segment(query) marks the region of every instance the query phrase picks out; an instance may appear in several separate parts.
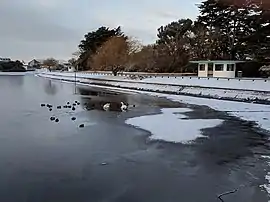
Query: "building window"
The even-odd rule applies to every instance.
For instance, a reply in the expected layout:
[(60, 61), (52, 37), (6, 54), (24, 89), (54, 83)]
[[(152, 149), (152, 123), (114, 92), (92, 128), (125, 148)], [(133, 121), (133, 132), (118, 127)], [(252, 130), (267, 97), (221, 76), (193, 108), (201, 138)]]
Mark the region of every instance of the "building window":
[(208, 66), (208, 71), (213, 71), (213, 63), (209, 63)]
[(205, 71), (205, 64), (200, 64), (199, 67), (199, 71)]
[(224, 65), (225, 64), (215, 64), (215, 71), (223, 71)]
[(227, 71), (235, 71), (235, 64), (227, 64)]

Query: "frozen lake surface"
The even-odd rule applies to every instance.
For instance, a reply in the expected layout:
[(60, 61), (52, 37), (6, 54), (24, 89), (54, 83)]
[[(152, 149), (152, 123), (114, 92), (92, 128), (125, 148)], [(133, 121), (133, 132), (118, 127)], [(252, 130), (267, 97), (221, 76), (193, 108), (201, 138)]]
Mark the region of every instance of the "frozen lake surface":
[[(269, 142), (267, 133), (257, 130), (254, 122), (243, 121), (224, 112), (211, 109), (207, 106), (200, 106), (194, 101), (178, 100), (174, 97), (156, 97), (135, 93), (127, 93), (84, 86), (79, 87), (75, 90), (73, 84), (45, 79), (28, 74), (24, 76), (0, 76), (1, 111), (0, 124), (0, 201), (11, 202), (25, 202), (38, 201), (42, 202), (107, 201), (121, 202), (126, 201), (158, 202), (171, 201), (199, 201), (216, 202), (218, 194), (238, 188), (238, 192), (225, 197), (227, 201), (263, 202), (268, 200), (267, 188), (268, 184), (266, 177), (269, 170)], [(116, 107), (122, 101), (129, 104), (130, 109), (126, 112), (115, 110), (106, 112), (102, 110), (102, 104), (109, 102), (114, 103)], [(62, 107), (76, 101), (81, 102), (74, 110)], [(51, 112), (46, 107), (41, 107), (41, 103), (53, 105)], [(58, 123), (51, 121), (49, 117), (55, 117), (59, 119)], [(79, 128), (79, 124), (84, 124), (85, 128)], [(61, 105), (61, 110), (55, 107)], [(70, 119), (76, 117), (75, 122)]]

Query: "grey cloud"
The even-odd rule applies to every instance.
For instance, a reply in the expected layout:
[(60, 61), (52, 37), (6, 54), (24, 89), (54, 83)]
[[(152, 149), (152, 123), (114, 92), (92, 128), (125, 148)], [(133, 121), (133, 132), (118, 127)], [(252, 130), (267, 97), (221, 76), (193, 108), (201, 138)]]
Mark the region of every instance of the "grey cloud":
[(44, 42), (29, 42), (14, 40), (7, 40), (0, 38), (0, 45), (1, 43), (0, 52), (0, 56), (6, 57), (10, 57), (13, 59), (25, 60), (28, 61), (34, 58), (38, 58), (39, 59), (43, 58), (52, 57), (59, 59), (67, 59), (72, 56), (71, 55), (76, 49), (77, 44), (76, 42), (70, 43), (66, 43)]
[[(78, 37), (75, 31), (67, 28), (56, 23), (50, 20), (45, 14), (41, 8), (40, 13), (37, 8), (29, 6), (30, 7), (24, 6), (17, 6), (12, 3), (4, 2), (0, 2), (0, 22), (1, 26), (0, 37), (19, 40), (32, 42), (33, 41), (40, 42), (38, 41), (56, 42), (70, 40)], [(50, 15), (49, 11), (46, 15)]]
[(83, 34), (62, 25), (60, 20), (57, 17), (57, 9), (55, 8), (42, 7), (30, 0), (19, 1), (17, 2), (9, 0), (0, 0), (0, 25), (1, 23), (0, 32), (0, 56), (6, 57), (10, 57), (14, 59), (20, 59), (29, 60), (33, 58), (39, 58), (54, 57), (60, 59), (65, 59), (71, 56), (72, 52), (76, 51), (79, 42)]
[(152, 43), (156, 40), (156, 36), (155, 36), (156, 34), (148, 30), (139, 29), (133, 28), (129, 28), (124, 30), (126, 34), (132, 37), (138, 37), (139, 40), (143, 42), (143, 44), (147, 44)]
[(167, 18), (171, 19), (174, 18), (172, 19), (177, 18), (178, 18), (180, 17), (174, 14), (163, 11), (156, 11), (155, 14), (159, 17), (163, 18)]

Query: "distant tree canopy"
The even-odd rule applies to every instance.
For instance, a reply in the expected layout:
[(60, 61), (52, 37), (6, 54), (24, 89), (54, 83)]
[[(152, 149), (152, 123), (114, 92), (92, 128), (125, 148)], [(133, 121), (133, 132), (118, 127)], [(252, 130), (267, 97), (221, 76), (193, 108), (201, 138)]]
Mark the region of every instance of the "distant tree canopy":
[(87, 33), (79, 45), (79, 56), (77, 62), (81, 70), (85, 69), (100, 70), (113, 70), (114, 68), (118, 71), (120, 67), (126, 71), (165, 72), (177, 72), (196, 71), (188, 63), (189, 60), (227, 59), (236, 60), (248, 60), (263, 63), (270, 59), (270, 4), (268, 0), (204, 0), (199, 6), (199, 15), (195, 21), (188, 19), (179, 19), (157, 29), (157, 40), (152, 44), (144, 46), (139, 45), (131, 41), (125, 36), (120, 27), (113, 29), (105, 27), (101, 27), (94, 31)]
[(76, 66), (77, 62), (78, 61), (74, 58), (72, 58), (68, 60), (68, 64), (69, 62), (74, 68)]
[(23, 66), (22, 62), (21, 62), (17, 60), (16, 61), (0, 62), (0, 71), (26, 71), (24, 67)]

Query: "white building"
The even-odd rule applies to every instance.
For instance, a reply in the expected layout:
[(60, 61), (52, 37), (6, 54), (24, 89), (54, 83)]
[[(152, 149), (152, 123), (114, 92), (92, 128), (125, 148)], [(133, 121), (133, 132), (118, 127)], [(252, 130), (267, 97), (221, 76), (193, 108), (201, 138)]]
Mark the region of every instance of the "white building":
[(70, 65), (69, 67), (68, 65), (68, 71), (71, 72), (75, 72), (75, 67), (74, 67)]
[(236, 74), (236, 64), (239, 63), (243, 63), (244, 61), (223, 60), (203, 60), (201, 61), (191, 61), (191, 63), (195, 63), (198, 64), (198, 77), (210, 77), (229, 78), (235, 78)]
[(74, 67), (68, 62), (61, 60), (63, 61), (59, 61), (59, 65), (60, 63), (64, 68), (63, 69), (64, 71), (75, 72), (75, 67)]
[(29, 63), (28, 61), (28, 66), (31, 68), (39, 68), (41, 64), (41, 62), (35, 59), (31, 60)]

